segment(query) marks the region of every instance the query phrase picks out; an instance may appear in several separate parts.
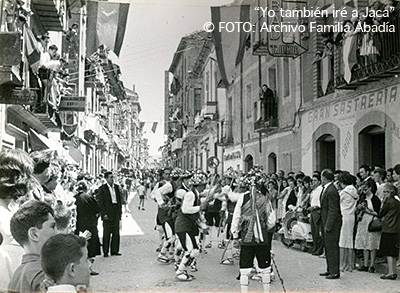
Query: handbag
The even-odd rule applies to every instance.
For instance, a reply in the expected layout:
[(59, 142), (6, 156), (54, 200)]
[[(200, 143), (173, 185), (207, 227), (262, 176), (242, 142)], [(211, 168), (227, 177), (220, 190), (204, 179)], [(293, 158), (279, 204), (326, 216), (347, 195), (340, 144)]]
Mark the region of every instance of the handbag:
[(374, 217), (372, 221), (369, 223), (368, 227), (368, 231), (371, 232), (377, 232), (382, 231), (382, 223), (380, 219), (375, 217)]

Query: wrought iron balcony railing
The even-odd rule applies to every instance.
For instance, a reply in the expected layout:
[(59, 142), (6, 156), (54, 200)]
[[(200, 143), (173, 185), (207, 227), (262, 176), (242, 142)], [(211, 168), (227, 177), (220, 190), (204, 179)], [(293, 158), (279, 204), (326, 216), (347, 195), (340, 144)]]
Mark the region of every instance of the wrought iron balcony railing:
[[(340, 89), (353, 89), (361, 85), (365, 84), (395, 75), (400, 73), (400, 35), (398, 31), (400, 28), (400, 11), (396, 9), (386, 22), (389, 25), (394, 25), (395, 29), (395, 32), (376, 32), (373, 38), (375, 43), (374, 44), (379, 53), (376, 57), (376, 60), (372, 60), (368, 61), (368, 57), (364, 59), (363, 65), (359, 63), (354, 66), (351, 72), (351, 79), (349, 83), (346, 82), (343, 74), (336, 76), (336, 87)], [(340, 52), (338, 58), (343, 59), (343, 55), (342, 50), (337, 50)], [(362, 60), (359, 55), (357, 60)]]

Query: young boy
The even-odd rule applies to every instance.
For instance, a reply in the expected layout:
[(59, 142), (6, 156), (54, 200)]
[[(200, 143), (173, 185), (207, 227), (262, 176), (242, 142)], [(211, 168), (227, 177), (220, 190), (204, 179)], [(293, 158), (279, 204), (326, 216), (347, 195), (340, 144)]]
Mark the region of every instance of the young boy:
[(74, 292), (86, 290), (89, 285), (90, 267), (86, 245), (86, 239), (73, 234), (58, 234), (48, 239), (48, 240), (43, 246), (41, 252), (41, 262), (43, 270), (49, 278), (50, 278), (57, 284), (49, 287), (47, 292)]
[(20, 265), (14, 273), (8, 287), (11, 292), (34, 292), (39, 291), (41, 282), (46, 278), (40, 263), (40, 251), (45, 242), (52, 236), (56, 234), (56, 225), (52, 208), (47, 204), (43, 202), (35, 200), (31, 200), (22, 205), (19, 210), (15, 213), (11, 219), (10, 224), (11, 233), (13, 237), (24, 249), (24, 254)]

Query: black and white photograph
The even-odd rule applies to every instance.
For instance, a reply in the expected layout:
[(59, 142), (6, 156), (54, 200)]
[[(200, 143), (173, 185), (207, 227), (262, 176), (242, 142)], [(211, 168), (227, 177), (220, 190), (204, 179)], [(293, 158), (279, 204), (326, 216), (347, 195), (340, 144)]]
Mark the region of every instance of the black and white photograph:
[(0, 292), (26, 293), (39, 292), (327, 292), (400, 292), (400, 0), (0, 0)]

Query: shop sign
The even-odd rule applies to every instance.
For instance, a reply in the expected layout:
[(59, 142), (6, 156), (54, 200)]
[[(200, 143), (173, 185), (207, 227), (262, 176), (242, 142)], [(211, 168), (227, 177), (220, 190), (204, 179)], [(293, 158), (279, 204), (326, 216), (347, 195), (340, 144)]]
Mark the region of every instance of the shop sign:
[(288, 5), (293, 1), (277, 0), (269, 0), (266, 8), (255, 7), (260, 11), (259, 18), (259, 27), (258, 29), (262, 40), (260, 40), (254, 53), (264, 55), (264, 52), (267, 48), (267, 51), (271, 56), (276, 57), (295, 58), (301, 55), (307, 51), (307, 49), (294, 40), (293, 36), (298, 32), (303, 32), (304, 25), (290, 24), (290, 20), (287, 20), (281, 12), (288, 9)]
[(59, 108), (60, 111), (69, 111), (84, 112), (85, 110), (86, 101), (86, 97), (82, 96), (63, 96), (60, 103)]
[(237, 152), (228, 153), (230, 154), (225, 154), (224, 159), (226, 161), (230, 160), (239, 159), (241, 158), (241, 151), (235, 151)]
[(320, 121), (325, 121), (330, 118), (333, 118), (346, 116), (362, 111), (375, 108), (384, 105), (388, 104), (392, 104), (396, 102), (399, 91), (399, 85), (393, 86), (357, 96), (351, 99), (330, 104), (329, 105), (312, 110), (308, 114), (308, 122), (310, 123)]
[(37, 95), (36, 91), (28, 89), (24, 88), (26, 89), (14, 89), (9, 92), (8, 91), (0, 92), (0, 104), (14, 104), (29, 105), (33, 105), (35, 104), (37, 99)]

